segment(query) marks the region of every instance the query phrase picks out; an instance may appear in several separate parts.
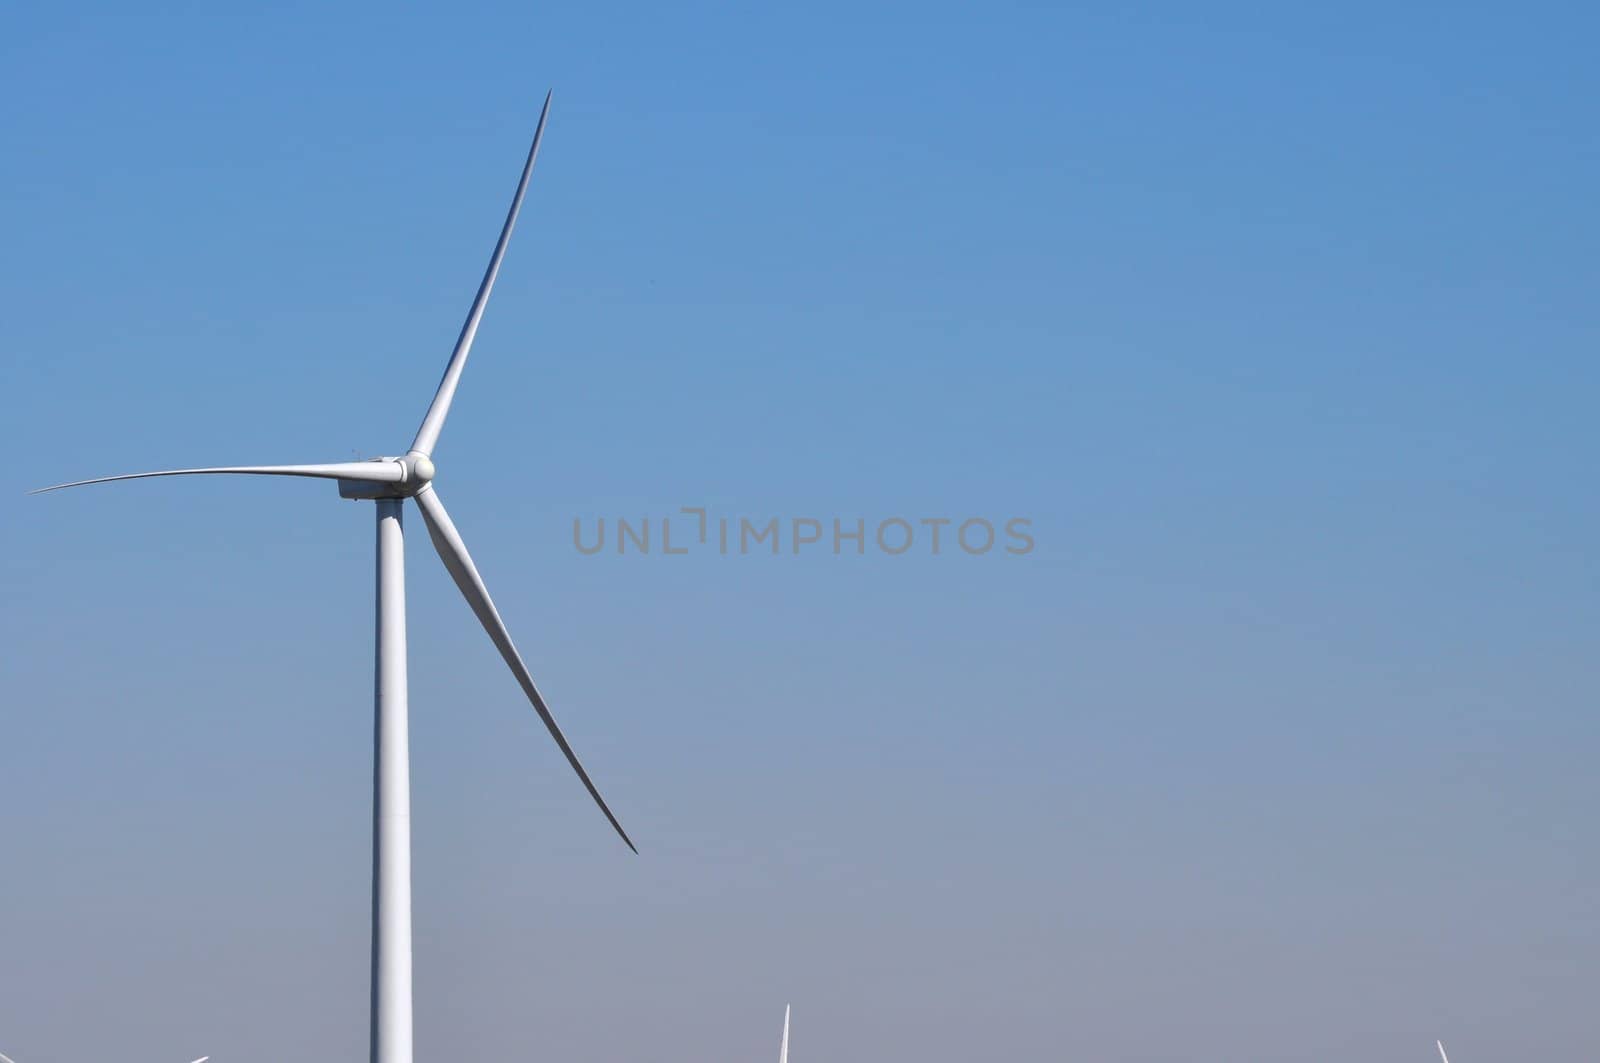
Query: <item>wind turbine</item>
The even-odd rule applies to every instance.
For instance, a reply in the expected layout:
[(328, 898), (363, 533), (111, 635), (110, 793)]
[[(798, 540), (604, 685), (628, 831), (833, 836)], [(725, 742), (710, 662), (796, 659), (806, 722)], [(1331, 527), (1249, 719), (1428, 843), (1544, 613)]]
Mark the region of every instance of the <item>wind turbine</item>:
[[(193, 1063), (206, 1063), (210, 1058), (209, 1054), (191, 1062)], [(0, 1054), (0, 1063), (14, 1063), (9, 1058), (2, 1054)]]
[(780, 1049), (780, 1056), (779, 1063), (787, 1063), (790, 1020), (790, 1006), (786, 1005), (785, 1017), (781, 1044)]
[(411, 1063), (413, 1052), (409, 761), (402, 510), (406, 499), (414, 501), (443, 563), (553, 738), (601, 811), (631, 850), (636, 849), (563, 734), (515, 646), (462, 539), (433, 486), (436, 470), (432, 458), (529, 184), (549, 112), (551, 96), (547, 94), (521, 175), (500, 235), (438, 387), (411, 446), (403, 456), (327, 464), (197, 468), (128, 474), (56, 485), (40, 491), (122, 480), (175, 475), (236, 474), (308, 477), (336, 480), (341, 498), (375, 501), (377, 524), (374, 804), (371, 996), (371, 1058), (374, 1063)]
[(1436, 1040), (1436, 1045), (1443, 1061), (1443, 1063), (1449, 1063), (1444, 1047), (1442, 1044), (1442, 1040)]

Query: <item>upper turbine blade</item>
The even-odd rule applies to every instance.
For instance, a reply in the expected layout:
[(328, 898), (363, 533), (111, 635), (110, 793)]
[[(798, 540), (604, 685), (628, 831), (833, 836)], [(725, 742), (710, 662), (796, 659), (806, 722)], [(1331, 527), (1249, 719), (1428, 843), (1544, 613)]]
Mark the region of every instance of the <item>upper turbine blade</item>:
[(30, 495), (85, 485), (135, 479), (181, 475), (230, 474), (292, 476), (394, 483), (404, 481), (406, 474), (405, 467), (395, 460), (301, 465), (221, 467), (168, 470), (126, 474), (58, 484), (33, 490)]
[(511, 234), (519, 213), (537, 156), (554, 90), (546, 97), (527, 158), (514, 196), (496, 246), (435, 395), (410, 449), (415, 452), (430, 456), (442, 429), (488, 299), (497, 276)]
[(516, 677), (539, 716), (598, 806), (625, 843), (637, 854), (637, 849), (602, 797), (559, 727), (534, 682), (499, 615), (462, 539), (430, 484), (414, 496), (428, 529), (431, 540), (458, 587)]

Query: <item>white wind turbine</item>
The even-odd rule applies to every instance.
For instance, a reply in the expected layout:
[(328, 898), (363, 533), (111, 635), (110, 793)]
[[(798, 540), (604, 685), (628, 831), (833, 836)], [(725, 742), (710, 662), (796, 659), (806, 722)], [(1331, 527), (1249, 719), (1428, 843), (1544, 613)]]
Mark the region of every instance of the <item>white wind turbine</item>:
[(437, 390), (409, 450), (402, 456), (332, 464), (204, 468), (138, 473), (55, 485), (42, 491), (120, 480), (172, 475), (239, 474), (310, 477), (336, 480), (341, 498), (375, 501), (377, 522), (375, 727), (371, 1006), (371, 1058), (374, 1063), (412, 1063), (412, 961), (408, 729), (402, 507), (408, 497), (416, 503), (434, 546), (452, 577), (569, 763), (622, 840), (637, 852), (560, 729), (515, 646), (462, 539), (434, 489), (435, 466), (431, 460), (520, 209), (534, 167), (552, 98), (547, 94), (527, 158), (499, 238)]
[[(209, 1054), (191, 1062), (194, 1063), (206, 1063), (210, 1058)], [(9, 1058), (2, 1054), (0, 1054), (0, 1063), (14, 1063)]]

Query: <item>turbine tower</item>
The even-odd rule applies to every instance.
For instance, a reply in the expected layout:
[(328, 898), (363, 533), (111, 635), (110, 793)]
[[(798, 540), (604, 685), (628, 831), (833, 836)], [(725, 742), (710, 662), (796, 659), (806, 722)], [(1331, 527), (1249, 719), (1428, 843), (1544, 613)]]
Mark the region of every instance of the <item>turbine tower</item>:
[(638, 851), (603, 798), (558, 725), (515, 646), (464, 543), (434, 487), (435, 468), (432, 458), (528, 187), (549, 112), (551, 96), (547, 94), (521, 175), (494, 251), (432, 401), (409, 449), (403, 456), (330, 464), (198, 468), (128, 474), (56, 485), (43, 491), (114, 481), (176, 475), (235, 474), (308, 477), (336, 480), (340, 497), (376, 503), (376, 641), (371, 1004), (371, 1063), (411, 1063), (413, 1054), (409, 759), (402, 510), (406, 499), (414, 501), (441, 560), (549, 732), (601, 811), (631, 850)]

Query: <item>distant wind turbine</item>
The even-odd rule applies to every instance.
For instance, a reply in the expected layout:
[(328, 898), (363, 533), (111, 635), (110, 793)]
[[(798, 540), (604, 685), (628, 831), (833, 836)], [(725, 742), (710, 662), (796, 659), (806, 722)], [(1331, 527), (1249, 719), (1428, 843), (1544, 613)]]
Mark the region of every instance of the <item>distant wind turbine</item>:
[[(13, 1063), (13, 1061), (8, 1057), (0, 1053), (0, 1063)], [(203, 1056), (196, 1060), (192, 1061), (192, 1063), (207, 1063), (205, 1062), (211, 1058), (208, 1056)]]
[(496, 245), (435, 395), (405, 455), (331, 464), (216, 467), (137, 473), (56, 485), (46, 491), (112, 481), (176, 475), (233, 474), (304, 477), (336, 480), (341, 498), (375, 501), (377, 522), (374, 804), (370, 1053), (373, 1063), (411, 1063), (413, 1053), (409, 758), (402, 510), (406, 498), (415, 502), (435, 548), (448, 571), (573, 770), (622, 840), (637, 851), (563, 734), (515, 646), (462, 539), (434, 487), (435, 467), (431, 455), (437, 444), (527, 190), (552, 99), (547, 95), (522, 172)]

